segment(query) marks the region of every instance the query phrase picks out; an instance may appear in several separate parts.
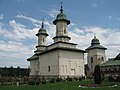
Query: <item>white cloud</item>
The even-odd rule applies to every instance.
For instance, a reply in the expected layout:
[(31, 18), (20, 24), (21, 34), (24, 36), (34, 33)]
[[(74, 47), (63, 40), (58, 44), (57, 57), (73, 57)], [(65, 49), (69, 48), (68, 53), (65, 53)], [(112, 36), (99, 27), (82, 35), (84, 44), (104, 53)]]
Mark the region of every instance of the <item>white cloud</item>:
[(36, 38), (35, 35), (37, 32), (39, 28), (30, 29), (26, 28), (27, 27), (19, 23), (16, 23), (15, 20), (13, 20), (9, 22), (10, 27), (14, 28), (11, 30), (7, 30), (3, 28), (0, 30), (0, 35), (1, 35), (11, 40), (15, 40), (18, 41), (22, 40), (30, 38), (28, 39), (35, 39)]
[(0, 41), (0, 66), (23, 66), (23, 64), (25, 68), (25, 65), (28, 65), (28, 61), (27, 63), (25, 63), (27, 58), (31, 55), (33, 54), (34, 47), (28, 46), (26, 46), (22, 43), (14, 41), (5, 41), (7, 42), (3, 41)]
[(34, 19), (33, 18), (22, 15), (17, 15), (16, 18), (20, 18), (28, 20), (34, 23), (38, 23), (41, 24), (41, 21)]
[(5, 17), (3, 15), (0, 15), (0, 20), (1, 20)]
[(50, 17), (55, 18), (60, 11), (56, 10), (57, 9), (53, 9), (49, 11), (48, 14)]

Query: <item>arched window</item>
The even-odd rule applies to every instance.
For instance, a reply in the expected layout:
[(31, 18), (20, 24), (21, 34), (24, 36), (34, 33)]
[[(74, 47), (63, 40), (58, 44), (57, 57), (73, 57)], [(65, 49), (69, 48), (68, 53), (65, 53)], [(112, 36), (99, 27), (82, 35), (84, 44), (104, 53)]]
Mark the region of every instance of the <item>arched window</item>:
[(45, 42), (44, 38), (43, 37), (43, 42)]
[(102, 56), (102, 61), (104, 61), (104, 58)]
[(50, 72), (50, 66), (48, 66), (48, 72)]
[(91, 63), (93, 63), (93, 57), (91, 57)]
[(66, 34), (66, 29), (64, 29), (64, 33)]

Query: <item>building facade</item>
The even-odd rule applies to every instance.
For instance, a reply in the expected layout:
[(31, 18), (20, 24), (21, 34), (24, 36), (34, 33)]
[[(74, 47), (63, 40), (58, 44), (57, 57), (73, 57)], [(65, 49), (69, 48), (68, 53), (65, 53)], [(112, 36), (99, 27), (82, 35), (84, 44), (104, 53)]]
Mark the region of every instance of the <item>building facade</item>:
[(32, 76), (37, 76), (41, 78), (43, 77), (47, 79), (59, 77), (65, 78), (70, 77), (80, 77), (85, 75), (84, 72), (84, 55), (85, 51), (83, 50), (77, 49), (76, 46), (78, 44), (72, 43), (71, 43), (68, 41), (72, 38), (70, 36), (69, 38), (67, 26), (70, 24), (70, 20), (68, 20), (66, 15), (64, 14), (62, 6), (61, 7), (60, 12), (57, 16), (55, 20), (53, 22), (54, 25), (56, 25), (56, 35), (57, 36), (53, 37), (54, 43), (50, 45), (46, 45), (46, 38), (48, 35), (44, 27), (44, 23), (42, 23), (42, 25), (40, 29), (36, 35), (38, 38), (38, 46), (36, 46), (37, 50), (36, 50), (34, 55), (31, 57), (27, 59), (30, 63), (31, 72), (30, 73), (31, 78)]
[(101, 69), (101, 71), (104, 77), (120, 77), (120, 53), (114, 58), (112, 58), (107, 61), (104, 63), (100, 65)]

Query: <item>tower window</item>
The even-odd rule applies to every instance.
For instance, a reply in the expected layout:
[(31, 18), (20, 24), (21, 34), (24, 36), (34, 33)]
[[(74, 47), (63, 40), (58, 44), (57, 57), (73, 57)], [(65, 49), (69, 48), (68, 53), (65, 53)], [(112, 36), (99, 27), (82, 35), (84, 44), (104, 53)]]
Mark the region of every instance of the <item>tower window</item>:
[(64, 29), (64, 33), (66, 33), (66, 29)]
[(104, 61), (104, 58), (102, 56), (102, 61)]
[(48, 66), (48, 72), (50, 72), (50, 66)]
[(43, 37), (43, 43), (45, 41)]
[(91, 63), (93, 63), (93, 57), (91, 57)]

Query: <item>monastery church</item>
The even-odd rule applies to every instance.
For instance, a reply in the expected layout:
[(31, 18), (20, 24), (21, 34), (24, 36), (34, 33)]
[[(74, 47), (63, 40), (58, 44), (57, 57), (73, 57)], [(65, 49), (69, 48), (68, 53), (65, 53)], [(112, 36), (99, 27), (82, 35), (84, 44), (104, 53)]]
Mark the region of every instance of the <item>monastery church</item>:
[[(63, 9), (61, 4), (60, 12), (57, 16), (53, 23), (56, 27), (56, 34), (54, 38), (53, 36), (54, 43), (50, 45), (46, 45), (46, 38), (48, 35), (44, 26), (44, 25), (43, 21), (41, 27), (36, 35), (38, 38), (38, 45), (36, 46), (37, 50), (33, 52), (36, 53), (31, 57), (26, 60), (30, 62), (30, 69), (31, 69), (30, 73), (30, 77), (36, 76), (36, 75), (40, 77), (41, 78), (43, 77), (47, 79), (59, 77), (63, 78), (72, 77), (78, 77), (85, 76), (84, 61), (84, 53), (87, 52), (88, 54), (88, 65), (87, 65), (89, 69), (86, 70), (89, 70), (87, 74), (88, 76), (92, 75), (93, 71), (93, 69), (95, 66), (95, 65), (103, 63), (106, 60), (105, 53), (106, 48), (100, 45), (100, 43), (96, 36), (92, 39), (91, 46), (89, 47), (85, 50), (78, 49), (76, 48), (77, 44), (69, 42), (71, 38), (70, 36), (69, 38), (67, 26), (70, 24), (70, 20), (68, 20), (66, 15), (64, 14)], [(93, 59), (97, 59), (97, 60), (96, 61)], [(98, 59), (96, 58), (100, 58)]]

